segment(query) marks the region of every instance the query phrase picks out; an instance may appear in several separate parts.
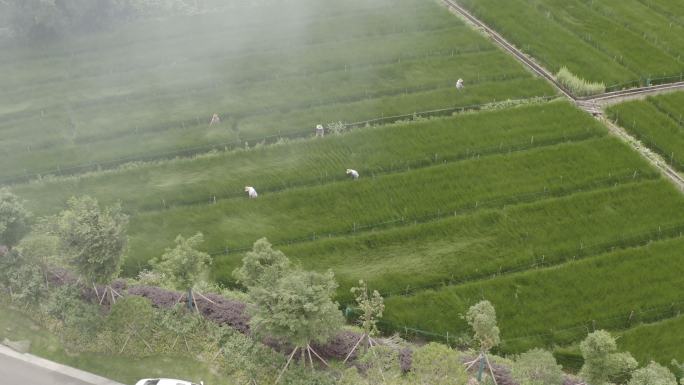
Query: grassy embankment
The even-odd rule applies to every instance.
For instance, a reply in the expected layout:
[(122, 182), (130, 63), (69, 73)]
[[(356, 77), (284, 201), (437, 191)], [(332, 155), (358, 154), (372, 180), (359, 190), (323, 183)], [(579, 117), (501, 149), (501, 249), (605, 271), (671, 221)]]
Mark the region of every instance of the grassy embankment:
[(195, 361), (192, 357), (176, 356), (162, 356), (141, 358), (119, 355), (112, 356), (100, 354), (71, 352), (64, 347), (59, 337), (46, 330), (19, 311), (13, 309), (3, 302), (0, 306), (0, 340), (7, 338), (14, 341), (23, 340), (31, 340), (31, 347), (29, 353), (44, 358), (102, 376), (126, 384), (133, 384), (139, 379), (159, 376), (192, 380), (197, 382), (202, 380), (209, 384), (223, 383), (221, 377), (210, 371), (205, 365)]

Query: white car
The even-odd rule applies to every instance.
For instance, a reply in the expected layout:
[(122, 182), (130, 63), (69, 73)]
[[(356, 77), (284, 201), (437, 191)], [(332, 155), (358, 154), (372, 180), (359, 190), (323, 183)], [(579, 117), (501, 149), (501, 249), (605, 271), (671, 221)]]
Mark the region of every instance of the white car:
[[(157, 378), (155, 379), (142, 379), (137, 382), (136, 381), (136, 385), (198, 385), (198, 384), (183, 380), (172, 379), (162, 378)], [(205, 385), (201, 380), (199, 385)]]

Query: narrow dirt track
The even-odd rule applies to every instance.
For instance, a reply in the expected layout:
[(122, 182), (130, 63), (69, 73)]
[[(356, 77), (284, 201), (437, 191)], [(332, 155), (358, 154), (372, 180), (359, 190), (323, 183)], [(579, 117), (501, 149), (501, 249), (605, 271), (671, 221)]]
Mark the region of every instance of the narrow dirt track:
[(653, 86), (635, 88), (611, 92), (584, 98), (575, 97), (556, 80), (552, 73), (524, 53), (491, 28), (453, 0), (441, 0), (451, 12), (462, 18), (469, 24), (484, 31), (494, 42), (514, 57), (535, 74), (545, 79), (557, 89), (560, 93), (573, 102), (581, 109), (591, 114), (604, 124), (612, 134), (629, 144), (633, 148), (645, 159), (655, 167), (684, 193), (684, 178), (675, 170), (658, 154), (652, 151), (622, 128), (603, 116), (603, 107), (625, 101), (644, 98), (653, 95), (684, 90), (684, 82), (679, 82)]

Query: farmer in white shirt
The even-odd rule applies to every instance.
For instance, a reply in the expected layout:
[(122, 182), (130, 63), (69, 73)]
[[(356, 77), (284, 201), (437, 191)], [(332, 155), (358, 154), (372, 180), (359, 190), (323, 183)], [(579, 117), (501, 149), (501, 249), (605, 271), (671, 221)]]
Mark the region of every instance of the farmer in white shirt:
[(352, 169), (347, 169), (346, 172), (346, 174), (351, 176), (354, 180), (357, 180), (359, 178), (359, 174), (356, 170)]
[(464, 86), (463, 79), (461, 79), (459, 78), (456, 83), (456, 88), (459, 89), (459, 90), (464, 88)]
[(321, 125), (323, 124), (317, 124), (315, 130), (315, 136), (318, 137), (323, 137), (324, 135), (324, 127)]
[(219, 117), (218, 114), (214, 113), (212, 117), (210, 122), (210, 126), (217, 124), (219, 124), (221, 122)]
[(246, 186), (245, 188), (245, 192), (247, 192), (250, 199), (251, 198), (257, 198), (258, 195), (255, 189), (251, 186)]

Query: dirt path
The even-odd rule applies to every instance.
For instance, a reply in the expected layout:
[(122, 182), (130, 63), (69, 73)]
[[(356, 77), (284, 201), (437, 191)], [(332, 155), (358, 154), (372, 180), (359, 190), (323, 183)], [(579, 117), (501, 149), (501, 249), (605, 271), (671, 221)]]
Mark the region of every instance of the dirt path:
[(684, 91), (684, 82), (636, 88), (606, 93), (586, 98), (578, 98), (574, 96), (560, 84), (550, 72), (516, 47), (461, 6), (454, 0), (441, 0), (450, 11), (465, 20), (467, 24), (471, 25), (483, 31), (498, 45), (514, 57), (535, 74), (545, 79), (551, 84), (563, 95), (583, 110), (592, 115), (600, 121), (608, 128), (609, 132), (628, 144), (644, 158), (655, 167), (684, 193), (684, 178), (675, 170), (658, 154), (652, 151), (622, 128), (604, 117), (603, 109), (608, 106), (626, 101), (644, 98), (648, 96), (677, 91)]

